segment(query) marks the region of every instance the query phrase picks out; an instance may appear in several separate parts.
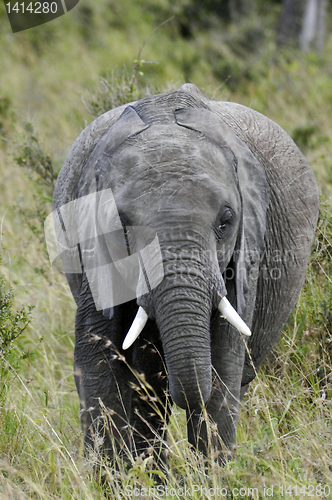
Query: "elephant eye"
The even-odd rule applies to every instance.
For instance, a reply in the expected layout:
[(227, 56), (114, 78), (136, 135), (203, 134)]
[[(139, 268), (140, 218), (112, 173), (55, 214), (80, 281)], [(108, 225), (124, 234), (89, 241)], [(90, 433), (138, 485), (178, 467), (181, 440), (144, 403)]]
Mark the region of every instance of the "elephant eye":
[(216, 223), (214, 227), (214, 232), (216, 236), (218, 242), (226, 235), (232, 223), (233, 217), (233, 211), (228, 207), (226, 207), (218, 217)]
[(215, 234), (218, 242), (222, 239), (227, 231), (227, 223), (221, 223), (215, 228), (214, 229)]

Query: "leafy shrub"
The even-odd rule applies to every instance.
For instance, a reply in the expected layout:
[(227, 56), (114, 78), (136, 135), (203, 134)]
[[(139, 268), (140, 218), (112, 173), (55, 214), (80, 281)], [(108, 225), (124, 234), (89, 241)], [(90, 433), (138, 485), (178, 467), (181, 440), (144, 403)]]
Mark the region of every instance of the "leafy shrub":
[(0, 96), (0, 137), (2, 136), (6, 136), (7, 134), (7, 128), (6, 123), (10, 114), (11, 100), (6, 96)]
[[(21, 167), (23, 167), (33, 174), (33, 177), (36, 182), (33, 195), (34, 202), (33, 206), (27, 206), (19, 201), (18, 206), (19, 213), (27, 226), (38, 240), (45, 254), (47, 254), (44, 233), (44, 222), (51, 210), (52, 197), (58, 173), (50, 156), (45, 152), (38, 139), (31, 123), (28, 122), (25, 126), (26, 134), (22, 143), (16, 146), (18, 152), (14, 158), (15, 162)], [(45, 270), (41, 267), (34, 270), (45, 275)]]
[(57, 176), (54, 166), (51, 159), (43, 150), (35, 134), (31, 123), (26, 123), (25, 129), (27, 134), (24, 142), (20, 149), (19, 155), (14, 158), (16, 162), (19, 166), (28, 168), (31, 171), (37, 174), (37, 181), (53, 190)]
[[(0, 274), (0, 363), (1, 369), (0, 374), (3, 375), (3, 367), (6, 372), (8, 368), (4, 366), (5, 362), (9, 361), (11, 353), (15, 346), (15, 342), (27, 327), (31, 320), (31, 313), (33, 306), (24, 307), (15, 311), (12, 310), (13, 305), (14, 293), (12, 289), (7, 289), (4, 276)], [(0, 264), (1, 262), (1, 254), (0, 256)]]

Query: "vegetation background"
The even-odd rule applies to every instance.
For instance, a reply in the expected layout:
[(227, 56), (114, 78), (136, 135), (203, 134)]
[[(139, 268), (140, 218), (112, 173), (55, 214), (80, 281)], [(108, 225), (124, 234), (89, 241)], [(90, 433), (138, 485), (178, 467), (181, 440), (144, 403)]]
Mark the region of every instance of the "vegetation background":
[(78, 403), (72, 371), (75, 306), (63, 277), (50, 268), (44, 243), (43, 220), (51, 210), (52, 191), (57, 174), (75, 137), (96, 116), (112, 107), (151, 93), (169, 91), (189, 80), (214, 99), (234, 101), (256, 109), (279, 123), (293, 138), (308, 158), (315, 172), (322, 196), (320, 221), (304, 288), (295, 310), (278, 344), (253, 383), (243, 403), (237, 439), (236, 459), (222, 469), (211, 461), (207, 470), (202, 465), (202, 459), (187, 447), (184, 414), (176, 407), (170, 424), (168, 491), (150, 490), (150, 498), (174, 498), (179, 487), (202, 486), (202, 491), (191, 490), (193, 498), (220, 498), (221, 487), (227, 498), (274, 498), (332, 498), (332, 437), (331, 414), (332, 380), (332, 286), (331, 279), (332, 213), (332, 64), (331, 5), (326, 3), (327, 36), (324, 50), (301, 52), (295, 39), (276, 44), (281, 10), (287, 2), (272, 0), (178, 0), (99, 0), (95, 2), (81, 1), (70, 13), (42, 26), (12, 34), (2, 1), (0, 7), (0, 249), (2, 259), (0, 273), (0, 499), (76, 499), (125, 498), (129, 487), (156, 487), (149, 458), (134, 461), (130, 470), (92, 469), (91, 462), (83, 458)]

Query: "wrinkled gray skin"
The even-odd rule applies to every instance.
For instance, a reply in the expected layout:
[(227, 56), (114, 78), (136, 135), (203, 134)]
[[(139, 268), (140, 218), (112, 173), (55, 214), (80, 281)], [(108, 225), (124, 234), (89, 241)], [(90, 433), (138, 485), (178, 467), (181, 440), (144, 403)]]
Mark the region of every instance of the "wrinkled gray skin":
[[(81, 415), (86, 447), (113, 455), (110, 434), (115, 437), (117, 452), (126, 445), (132, 453), (141, 453), (163, 433), (163, 421), (131, 385), (135, 380), (131, 368), (143, 375), (169, 413), (171, 400), (187, 411), (189, 441), (202, 452), (207, 453), (208, 441), (205, 424), (201, 422), (202, 402), (217, 427), (225, 449), (220, 452), (221, 461), (232, 452), (238, 419), (240, 400), (263, 360), (275, 343), (295, 304), (302, 286), (316, 226), (319, 204), (318, 190), (312, 171), (305, 158), (285, 131), (266, 117), (242, 105), (208, 100), (194, 85), (186, 84), (175, 92), (155, 96), (109, 111), (89, 125), (76, 140), (60, 173), (54, 195), (54, 208), (96, 190), (111, 188), (125, 226), (146, 226), (157, 232), (162, 253), (165, 276), (162, 282), (147, 295), (115, 307), (112, 319), (108, 311), (96, 311), (85, 275), (66, 275), (77, 304), (75, 360), (75, 377), (81, 404)], [(220, 316), (216, 306), (227, 289), (227, 298), (252, 330), (252, 336), (246, 339)], [(147, 311), (149, 320), (137, 341), (126, 351), (122, 351), (122, 343), (138, 309), (139, 304)], [(98, 147), (103, 137), (108, 143), (106, 152), (99, 155)], [(111, 421), (101, 417), (105, 409), (110, 410)], [(220, 450), (220, 441), (213, 437), (211, 444)], [(171, 398), (165, 396), (168, 386)]]

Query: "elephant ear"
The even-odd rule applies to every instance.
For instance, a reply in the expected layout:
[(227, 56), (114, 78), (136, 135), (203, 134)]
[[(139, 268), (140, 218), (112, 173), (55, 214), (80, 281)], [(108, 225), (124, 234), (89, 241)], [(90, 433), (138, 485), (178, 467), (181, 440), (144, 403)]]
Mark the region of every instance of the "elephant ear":
[(176, 111), (176, 121), (178, 125), (194, 130), (202, 134), (205, 139), (220, 147), (227, 159), (231, 162), (238, 180), (239, 190), (242, 200), (242, 219), (238, 237), (232, 260), (234, 266), (237, 302), (236, 306), (239, 313), (244, 316), (247, 321), (251, 319), (246, 317), (245, 311), (248, 301), (255, 300), (254, 296), (249, 298), (247, 292), (253, 289), (252, 281), (257, 280), (259, 263), (264, 249), (264, 238), (266, 227), (266, 213), (269, 203), (269, 188), (263, 167), (247, 146), (218, 115), (207, 109), (201, 108), (184, 108)]
[[(66, 210), (66, 206), (78, 198), (97, 192), (96, 172), (100, 166), (98, 162), (107, 155), (111, 155), (127, 138), (140, 132), (148, 127), (140, 118), (132, 106), (126, 105), (110, 111), (101, 116), (84, 129), (73, 145), (57, 180), (53, 198), (53, 207), (55, 211)], [(82, 281), (82, 275), (76, 268), (75, 272), (66, 272), (67, 279), (76, 303), (79, 297)], [(82, 232), (79, 241), (85, 241), (94, 236), (95, 224), (84, 224), (77, 228), (78, 233)], [(80, 251), (75, 241), (74, 256)], [(66, 223), (62, 229), (66, 232)]]
[(57, 179), (53, 197), (53, 208), (55, 209), (73, 200), (77, 197), (77, 189), (82, 173), (85, 168), (87, 163), (97, 144), (104, 135), (123, 113), (127, 107), (136, 104), (131, 103), (119, 107), (109, 111), (100, 116), (87, 126), (80, 134), (74, 142), (71, 148)]

